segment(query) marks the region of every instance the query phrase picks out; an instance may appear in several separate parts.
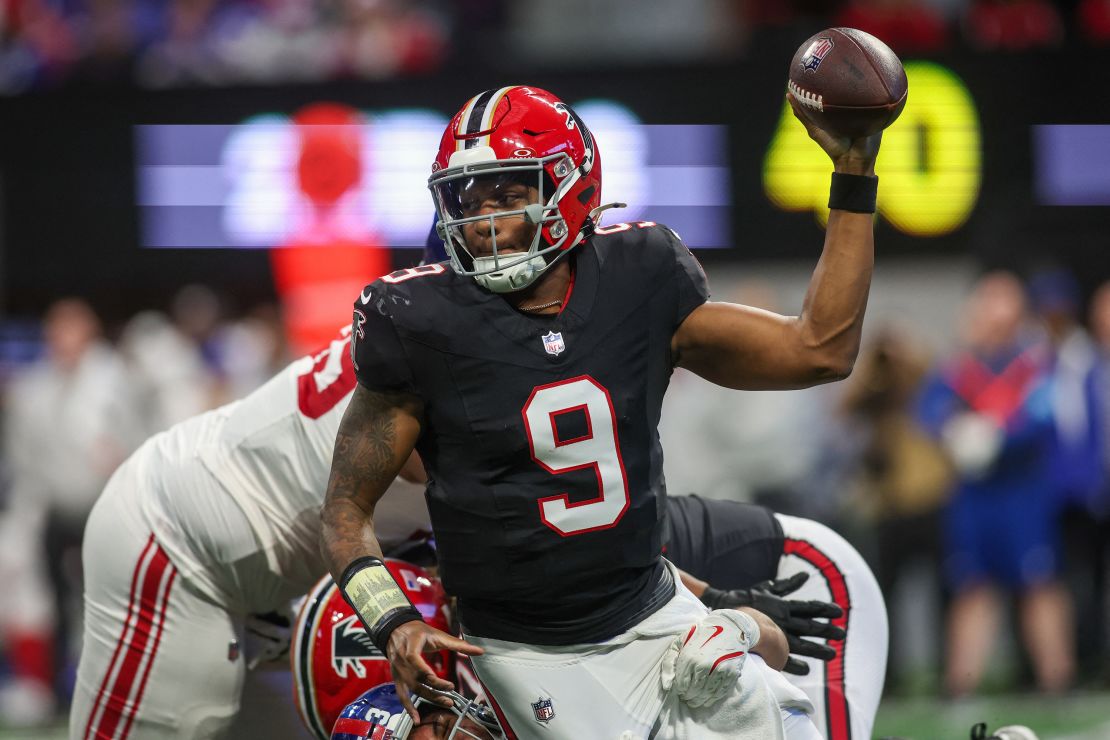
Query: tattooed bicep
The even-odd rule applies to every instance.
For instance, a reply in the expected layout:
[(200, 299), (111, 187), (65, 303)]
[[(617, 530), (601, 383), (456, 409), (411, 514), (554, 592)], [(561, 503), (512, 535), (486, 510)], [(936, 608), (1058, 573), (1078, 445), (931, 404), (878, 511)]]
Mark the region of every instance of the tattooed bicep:
[(419, 432), (423, 408), (420, 399), (409, 394), (370, 390), (358, 384), (340, 424), (336, 440), (328, 492), (328, 497), (355, 498), (376, 501), (390, 485), (412, 450)]
[(350, 432), (356, 431), (360, 428), (373, 425), (381, 418), (391, 418), (398, 414), (410, 416), (419, 420), (423, 410), (423, 405), (419, 397), (407, 393), (388, 391), (371, 390), (359, 383), (356, 387), (341, 423), (341, 433), (345, 429)]

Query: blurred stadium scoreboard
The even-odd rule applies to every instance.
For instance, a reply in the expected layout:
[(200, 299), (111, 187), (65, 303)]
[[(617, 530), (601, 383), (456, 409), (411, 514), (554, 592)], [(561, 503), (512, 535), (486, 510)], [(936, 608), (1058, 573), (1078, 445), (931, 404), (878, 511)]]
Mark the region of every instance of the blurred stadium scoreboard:
[[(334, 101), (364, 115), (366, 167), (348, 211), (383, 245), (417, 245), (433, 217), (425, 180), (437, 135), (453, 109), (474, 87), (516, 83), (502, 72), (470, 70), (411, 80), (221, 89), (68, 91), (0, 100), (0, 160), (4, 301), (10, 311), (35, 310), (61, 290), (82, 290), (92, 280), (129, 275), (126, 292), (104, 288), (105, 299), (147, 306), (185, 279), (243, 284), (244, 301), (271, 290), (265, 249), (297, 231), (294, 114), (320, 101)], [(1110, 88), (1110, 68), (1097, 50), (1072, 48), (1036, 54), (959, 54), (906, 62), (911, 91), (906, 111), (883, 138), (877, 241), (882, 255), (971, 254), (986, 266), (1028, 267), (1050, 259), (1074, 268), (1087, 285), (1110, 277), (1110, 102), (1091, 92)], [(528, 74), (529, 80), (577, 104), (599, 137), (605, 170), (605, 201), (624, 200), (634, 207), (607, 215), (610, 222), (645, 216), (674, 226), (710, 265), (779, 258), (814, 259), (820, 249), (829, 167), (784, 106), (785, 67), (797, 39), (760, 39), (736, 64), (692, 67), (612, 68)], [(395, 261), (411, 263), (413, 252), (402, 249)]]
[[(877, 205), (879, 215), (898, 231), (911, 236), (934, 237), (954, 232), (966, 222), (977, 202), (982, 179), (982, 155), (979, 117), (969, 89), (957, 75), (938, 63), (909, 61), (905, 65), (910, 93), (902, 116), (884, 132), (877, 168), (882, 178)], [(823, 223), (828, 217), (828, 157), (813, 144), (803, 128), (795, 121), (789, 105), (785, 105), (767, 151), (763, 170), (765, 191), (774, 206), (791, 211), (812, 211)]]
[[(298, 175), (306, 129), (293, 117), (263, 113), (234, 126), (152, 125), (136, 127), (139, 208), (143, 244), (152, 247), (272, 247), (287, 243), (310, 217), (311, 202), (301, 191)], [(729, 226), (731, 183), (725, 126), (709, 124), (646, 125), (629, 107), (608, 98), (572, 103), (601, 142), (606, 202), (617, 200), (630, 206), (610, 216), (624, 221), (649, 217), (673, 226), (693, 248), (727, 248), (736, 243)], [(885, 134), (878, 167), (884, 178), (878, 205), (880, 216), (902, 234), (932, 238), (956, 231), (966, 222), (977, 202), (982, 179), (981, 128), (973, 98), (962, 80), (946, 67), (929, 61), (906, 64), (911, 94), (903, 115)], [(419, 247), (427, 234), (431, 211), (425, 183), (428, 167), (448, 119), (445, 114), (429, 110), (350, 111), (360, 122), (352, 136), (359, 175), (344, 198), (329, 207), (343, 210), (348, 229), (372, 235), (376, 242), (396, 247)], [(764, 147), (763, 192), (770, 205), (784, 211), (810, 211), (823, 223), (827, 217), (828, 159), (809, 139), (784, 102), (776, 127)]]
[[(300, 125), (292, 118), (274, 114), (257, 115), (235, 126), (149, 125), (136, 127), (137, 189), (143, 245), (153, 247), (269, 247), (313, 239), (303, 231), (315, 229), (319, 238), (347, 236), (394, 247), (423, 247), (434, 213), (426, 180), (449, 116), (429, 110), (348, 111), (358, 124)], [(612, 213), (609, 220), (657, 219), (677, 230), (693, 248), (728, 247), (730, 194), (725, 127), (712, 125), (644, 125), (631, 110), (614, 101), (594, 99), (572, 104), (600, 140), (605, 202), (622, 201), (629, 207)], [(305, 159), (331, 159), (320, 166), (342, 170), (348, 161), (357, 171), (342, 194), (321, 204), (306, 190)], [(334, 146), (312, 144), (323, 137), (334, 139)]]

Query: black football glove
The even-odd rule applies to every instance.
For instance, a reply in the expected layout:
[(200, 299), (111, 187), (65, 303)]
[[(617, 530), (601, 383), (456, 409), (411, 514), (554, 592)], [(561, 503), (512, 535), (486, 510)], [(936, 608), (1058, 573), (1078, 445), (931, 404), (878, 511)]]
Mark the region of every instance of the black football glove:
[[(708, 586), (701, 597), (702, 602), (713, 609), (747, 606), (762, 611), (786, 633), (790, 654), (805, 656), (827, 661), (835, 657), (835, 651), (826, 645), (802, 637), (807, 636), (841, 641), (846, 634), (843, 629), (830, 623), (816, 620), (823, 618), (835, 618), (842, 615), (842, 609), (834, 603), (814, 600), (803, 601), (782, 598), (800, 588), (809, 578), (809, 573), (799, 572), (787, 579), (768, 581), (753, 585), (750, 589), (720, 590)], [(809, 665), (791, 656), (783, 670), (796, 675), (808, 675)]]

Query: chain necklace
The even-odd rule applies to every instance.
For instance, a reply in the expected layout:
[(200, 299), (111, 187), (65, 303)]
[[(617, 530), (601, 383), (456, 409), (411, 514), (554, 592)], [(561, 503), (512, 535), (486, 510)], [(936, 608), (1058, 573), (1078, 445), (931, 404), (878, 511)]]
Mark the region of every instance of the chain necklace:
[(557, 299), (547, 303), (531, 306), (520, 306), (518, 310), (526, 312), (533, 312), (560, 305), (563, 303), (563, 299)]

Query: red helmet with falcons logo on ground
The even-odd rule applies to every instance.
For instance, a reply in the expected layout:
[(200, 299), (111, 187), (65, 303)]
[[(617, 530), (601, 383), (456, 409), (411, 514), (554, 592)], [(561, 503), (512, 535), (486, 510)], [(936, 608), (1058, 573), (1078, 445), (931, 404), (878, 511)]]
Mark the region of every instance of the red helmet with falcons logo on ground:
[[(345, 707), (371, 688), (392, 681), (389, 663), (373, 644), (363, 625), (345, 600), (330, 576), (325, 576), (309, 592), (297, 616), (291, 657), (296, 702), (301, 718), (312, 733), (323, 740), (328, 740), (335, 721)], [(400, 560), (386, 559), (386, 567), (427, 622), (438, 629), (450, 632), (448, 603), (440, 582), (420, 567)], [(453, 657), (448, 651), (425, 655), (436, 674), (452, 681)]]
[[(456, 272), (474, 277), (485, 289), (500, 293), (520, 290), (533, 282), (560, 256), (587, 237), (590, 213), (600, 205), (602, 179), (600, 158), (596, 142), (585, 124), (569, 106), (547, 91), (529, 86), (510, 86), (483, 92), (471, 98), (451, 120), (442, 138), (429, 181), (439, 220), (437, 226)], [(484, 215), (468, 205), (468, 193), (479, 183), (493, 184), (517, 183), (538, 189), (534, 201)], [(521, 217), (537, 227), (531, 244), (508, 253), (498, 252), (495, 218)], [(468, 249), (462, 232), (465, 225), (488, 219), (494, 236), (492, 255), (477, 256)]]

